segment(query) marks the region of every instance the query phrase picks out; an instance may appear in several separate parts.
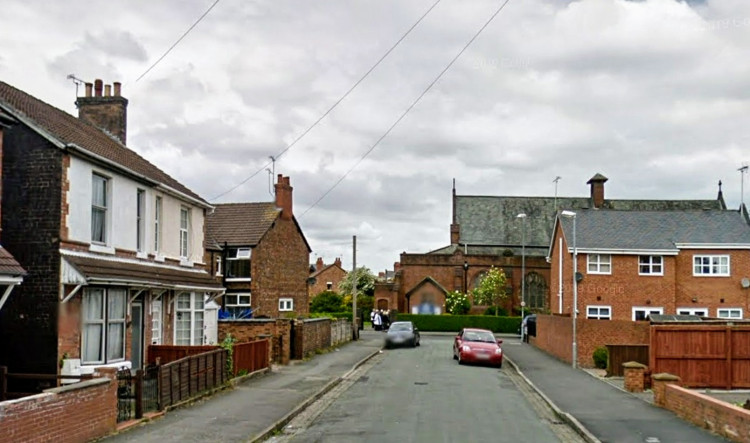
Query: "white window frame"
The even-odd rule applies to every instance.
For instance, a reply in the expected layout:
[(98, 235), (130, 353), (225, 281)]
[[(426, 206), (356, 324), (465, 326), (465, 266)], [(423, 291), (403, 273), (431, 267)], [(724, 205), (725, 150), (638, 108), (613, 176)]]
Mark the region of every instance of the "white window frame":
[[(236, 251), (233, 257), (228, 254), (226, 258), (227, 262), (234, 261), (246, 261), (250, 263), (248, 271), (252, 273), (251, 269), (252, 264), (251, 260), (252, 254), (252, 248), (246, 247), (240, 248), (230, 248), (231, 250)], [(224, 281), (231, 282), (246, 282), (253, 281), (249, 275), (248, 277), (227, 277)], [(229, 269), (229, 264), (228, 262), (225, 268), (225, 273), (230, 276)]]
[(286, 312), (293, 311), (294, 309), (294, 302), (293, 298), (280, 298), (279, 300), (278, 307), (280, 312)]
[(145, 253), (145, 208), (146, 192), (142, 189), (137, 189), (136, 202), (136, 241), (137, 243), (136, 248), (137, 252)]
[[(608, 275), (612, 273), (612, 254), (587, 254), (587, 274), (603, 274)], [(606, 272), (601, 269), (606, 266), (610, 267)], [(608, 259), (607, 263), (602, 259), (606, 257)]]
[[(717, 254), (711, 255), (697, 255), (693, 255), (693, 276), (700, 277), (729, 277), (731, 274), (731, 259), (730, 255), (721, 255)], [(696, 263), (697, 259), (703, 261), (704, 259), (708, 259), (710, 263)], [(721, 263), (722, 259), (726, 259), (726, 263)], [(726, 267), (726, 272), (722, 272), (722, 268)], [(708, 272), (701, 272), (707, 268)]]
[(156, 345), (162, 345), (163, 320), (162, 315), (163, 317), (162, 300), (160, 299), (155, 299), (151, 301), (151, 344)]
[[(174, 341), (175, 345), (188, 345), (192, 346), (203, 345), (205, 340), (205, 299), (203, 293), (195, 292), (180, 292), (174, 299), (175, 308), (174, 333)], [(188, 342), (182, 337), (178, 337), (178, 332), (185, 329), (178, 329), (179, 322), (185, 314), (188, 316), (190, 336)], [(187, 307), (180, 307), (180, 301), (187, 298), (189, 302)], [(198, 317), (199, 312), (202, 315), (199, 322)], [(199, 332), (200, 337), (196, 337)]]
[(636, 320), (636, 313), (639, 311), (643, 311), (646, 317), (653, 314), (656, 315), (663, 315), (664, 311), (663, 307), (639, 306), (633, 306), (632, 309), (632, 317), (631, 317), (633, 321), (644, 321), (647, 319), (641, 320)]
[(219, 256), (217, 256), (215, 260), (216, 264), (216, 271), (215, 275), (218, 276), (223, 276), (222, 271), (222, 258), (219, 254)]
[[(109, 218), (110, 214), (109, 207), (110, 198), (111, 178), (96, 172), (92, 172), (91, 203), (91, 240), (92, 244), (101, 245), (107, 245), (109, 240)], [(101, 239), (95, 239), (94, 230), (95, 229), (94, 216), (94, 212), (100, 212), (103, 214), (102, 218)], [(95, 188), (94, 184), (97, 179), (103, 180), (104, 190), (103, 203), (96, 202)]]
[[(676, 309), (677, 315), (697, 315), (703, 317), (707, 317), (709, 313), (709, 309), (705, 307), (679, 307)], [(701, 312), (701, 314), (696, 314), (696, 312)]]
[(189, 258), (190, 250), (190, 243), (189, 239), (190, 231), (190, 208), (181, 205), (180, 212), (180, 231), (179, 244), (180, 254), (180, 258), (185, 259)]
[[(82, 326), (81, 333), (81, 361), (83, 365), (100, 364), (107, 364), (117, 362), (125, 361), (126, 351), (126, 334), (127, 326), (126, 322), (127, 312), (127, 303), (128, 299), (126, 290), (122, 288), (115, 288), (109, 289), (101, 287), (85, 288), (82, 298), (81, 311)], [(99, 351), (101, 358), (97, 360), (89, 358), (86, 351), (88, 336), (86, 330), (88, 325), (98, 325), (102, 329), (99, 333)], [(121, 328), (121, 347), (119, 350), (119, 355), (112, 358), (108, 357), (111, 341), (110, 326), (117, 326), (118, 324)], [(95, 292), (102, 296), (100, 317), (95, 318), (87, 318), (87, 311), (86, 307), (87, 301)], [(110, 306), (114, 294), (109, 294), (114, 291), (118, 292), (122, 299), (122, 317), (113, 317), (112, 310)]]
[[(227, 309), (227, 313), (232, 313), (229, 318), (237, 318), (234, 309), (238, 310), (251, 309), (252, 297), (250, 292), (240, 292), (236, 293), (227, 293), (224, 295), (225, 299), (225, 303), (224, 304)], [(232, 297), (235, 300), (231, 301)]]
[[(717, 318), (734, 319), (743, 319), (743, 308), (717, 308)], [(737, 313), (739, 316), (732, 316), (731, 313)], [(726, 311), (724, 315), (722, 315), (722, 311)]]
[[(586, 319), (612, 320), (612, 307), (607, 305), (586, 305)], [(589, 312), (590, 309), (596, 309), (597, 313), (592, 315)], [(608, 310), (608, 314), (602, 314), (601, 311), (605, 309)]]
[(162, 239), (161, 233), (162, 211), (163, 207), (162, 200), (162, 196), (155, 196), (154, 210), (154, 250), (157, 255), (160, 252), (162, 247), (161, 243)]
[[(664, 276), (664, 260), (663, 256), (657, 255), (640, 255), (638, 258), (638, 271), (639, 275), (644, 276)], [(647, 267), (648, 271), (644, 273), (642, 267)], [(655, 263), (656, 259), (658, 259), (658, 263)], [(655, 271), (658, 266), (659, 271)]]
[(327, 290), (332, 291), (333, 289), (333, 282), (329, 281), (327, 283), (326, 281), (326, 286)]

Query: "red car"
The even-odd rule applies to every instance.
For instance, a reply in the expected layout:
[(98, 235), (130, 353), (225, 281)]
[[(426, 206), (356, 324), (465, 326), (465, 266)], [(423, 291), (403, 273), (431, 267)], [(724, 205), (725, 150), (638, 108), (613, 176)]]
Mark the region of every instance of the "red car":
[(470, 363), (477, 363), (493, 365), (499, 368), (502, 367), (503, 357), (503, 353), (500, 346), (502, 339), (496, 339), (492, 332), (484, 329), (463, 328), (455, 338), (453, 346), (453, 358), (457, 360), (459, 364)]

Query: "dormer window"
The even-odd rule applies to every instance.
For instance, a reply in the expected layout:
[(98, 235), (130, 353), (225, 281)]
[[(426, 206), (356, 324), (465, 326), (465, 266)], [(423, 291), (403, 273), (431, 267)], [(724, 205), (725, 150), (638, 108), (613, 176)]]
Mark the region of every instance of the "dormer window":
[(225, 271), (225, 276), (228, 281), (250, 281), (251, 275), (251, 248), (229, 248), (227, 251)]

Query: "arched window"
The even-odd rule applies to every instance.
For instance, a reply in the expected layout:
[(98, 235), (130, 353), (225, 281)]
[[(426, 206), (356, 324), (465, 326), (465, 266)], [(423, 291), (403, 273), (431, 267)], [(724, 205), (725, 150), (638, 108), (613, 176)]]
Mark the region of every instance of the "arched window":
[(534, 309), (546, 309), (547, 284), (543, 276), (535, 272), (526, 273), (525, 279), (526, 295), (527, 307)]
[(479, 287), (482, 279), (487, 275), (487, 271), (484, 271), (484, 270), (477, 273), (471, 283), (471, 285), (468, 289), (469, 291), (473, 289), (475, 289)]

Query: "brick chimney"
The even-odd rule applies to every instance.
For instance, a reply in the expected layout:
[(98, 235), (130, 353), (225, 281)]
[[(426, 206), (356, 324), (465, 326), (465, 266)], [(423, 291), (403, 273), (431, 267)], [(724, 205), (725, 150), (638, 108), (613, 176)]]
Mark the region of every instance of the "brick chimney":
[(342, 263), (340, 258), (336, 258), (334, 262), (335, 265), (339, 267), (342, 267)]
[(316, 271), (320, 271), (325, 266), (322, 257), (318, 257), (315, 265)]
[(128, 100), (121, 96), (121, 83), (115, 82), (111, 85), (104, 86), (102, 80), (98, 79), (93, 83), (85, 83), (85, 97), (78, 97), (75, 103), (79, 112), (79, 118), (99, 128), (108, 132), (119, 140), (124, 144), (126, 143), (127, 111)]
[(293, 218), (292, 203), (292, 193), (293, 189), (290, 185), (290, 181), (289, 177), (284, 177), (282, 174), (278, 174), (277, 182), (275, 185), (276, 206), (281, 209), (281, 218), (285, 220), (290, 220)]
[(586, 183), (590, 185), (590, 193), (591, 203), (594, 208), (602, 208), (604, 201), (604, 184), (608, 179), (608, 178), (598, 173), (594, 176)]

